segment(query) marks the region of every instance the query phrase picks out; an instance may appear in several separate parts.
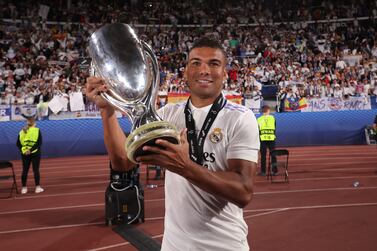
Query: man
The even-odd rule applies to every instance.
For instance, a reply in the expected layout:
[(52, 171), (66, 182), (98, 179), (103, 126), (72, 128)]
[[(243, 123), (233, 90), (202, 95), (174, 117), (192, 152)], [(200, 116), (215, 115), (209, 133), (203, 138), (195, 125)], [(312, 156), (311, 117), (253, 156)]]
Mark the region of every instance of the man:
[[(275, 149), (275, 141), (276, 137), (275, 133), (276, 127), (276, 122), (274, 116), (270, 115), (270, 107), (267, 105), (263, 105), (262, 110), (263, 114), (258, 118), (259, 131), (260, 137), (260, 143), (261, 165), (261, 170), (260, 175), (265, 176), (266, 174), (266, 165), (267, 147), (270, 153)], [(272, 174), (277, 174), (276, 160), (275, 156), (272, 160)]]
[[(247, 226), (243, 218), (242, 208), (251, 201), (253, 192), (253, 180), (256, 172), (259, 144), (259, 137), (256, 119), (251, 111), (242, 106), (228, 102), (221, 95), (224, 80), (227, 78), (225, 53), (220, 44), (207, 38), (202, 38), (195, 43), (189, 53), (188, 61), (184, 75), (191, 93), (189, 101), (179, 104), (169, 104), (159, 110), (159, 114), (163, 119), (176, 125), (181, 131), (179, 144), (172, 144), (163, 140), (155, 141), (160, 147), (144, 147), (143, 150), (152, 152), (153, 154), (136, 158), (140, 164), (156, 165), (166, 169), (165, 180), (165, 226), (162, 251), (189, 250), (249, 250), (247, 239)], [(127, 159), (124, 146), (126, 139), (115, 116), (113, 107), (106, 103), (98, 94), (108, 89), (101, 79), (90, 77), (87, 82), (87, 96), (95, 102), (100, 108), (104, 129), (104, 139), (113, 167), (122, 170), (130, 170), (134, 165)]]

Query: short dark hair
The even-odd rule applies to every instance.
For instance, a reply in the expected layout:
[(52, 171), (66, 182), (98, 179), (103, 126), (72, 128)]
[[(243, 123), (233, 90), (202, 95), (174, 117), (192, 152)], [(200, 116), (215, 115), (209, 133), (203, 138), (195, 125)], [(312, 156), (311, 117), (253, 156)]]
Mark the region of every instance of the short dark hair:
[(201, 48), (205, 47), (217, 49), (221, 50), (221, 51), (223, 54), (226, 61), (226, 53), (224, 49), (219, 41), (209, 37), (205, 36), (196, 40), (193, 45), (189, 52), (189, 55), (191, 51), (196, 48)]
[(266, 105), (265, 105), (263, 106), (262, 107), (262, 112), (266, 112), (271, 109), (270, 106)]

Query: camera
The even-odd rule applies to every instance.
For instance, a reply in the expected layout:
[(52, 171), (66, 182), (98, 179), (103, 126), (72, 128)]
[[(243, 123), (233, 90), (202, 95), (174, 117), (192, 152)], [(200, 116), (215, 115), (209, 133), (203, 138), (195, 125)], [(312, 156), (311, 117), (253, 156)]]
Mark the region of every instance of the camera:
[(124, 172), (114, 171), (110, 162), (110, 182), (105, 193), (105, 223), (107, 226), (123, 224), (132, 224), (144, 222), (144, 192), (140, 182), (139, 165), (130, 171)]

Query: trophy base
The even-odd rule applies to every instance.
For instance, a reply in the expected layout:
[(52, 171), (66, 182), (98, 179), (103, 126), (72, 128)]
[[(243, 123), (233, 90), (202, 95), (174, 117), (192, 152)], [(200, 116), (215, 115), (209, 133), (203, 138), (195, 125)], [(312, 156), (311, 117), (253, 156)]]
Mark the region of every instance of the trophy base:
[(127, 157), (134, 163), (137, 163), (136, 158), (140, 156), (143, 156), (151, 154), (151, 152), (142, 150), (143, 146), (159, 146), (155, 143), (157, 139), (161, 139), (166, 140), (174, 144), (179, 144), (179, 134), (175, 126), (165, 121), (156, 121), (141, 126), (135, 130), (127, 137), (126, 144)]

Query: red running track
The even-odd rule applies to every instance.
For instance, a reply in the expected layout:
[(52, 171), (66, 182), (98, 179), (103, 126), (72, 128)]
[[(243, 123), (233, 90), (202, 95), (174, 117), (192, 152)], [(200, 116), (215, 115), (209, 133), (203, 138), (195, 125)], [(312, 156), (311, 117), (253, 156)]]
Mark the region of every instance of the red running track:
[[(263, 177), (257, 177), (254, 200), (244, 209), (245, 219), (249, 227), (248, 240), (252, 250), (257, 251), (277, 250), (282, 251), (303, 250), (308, 251), (337, 251), (354, 250), (373, 251), (377, 250), (377, 150), (375, 146), (325, 146), (321, 147), (310, 147), (290, 148), (290, 184), (271, 184)], [(0, 200), (0, 250), (137, 250), (104, 224), (104, 193), (108, 177), (108, 160), (106, 156), (85, 156), (64, 158), (43, 159), (41, 165), (41, 177), (45, 193), (33, 194), (33, 175), (29, 174), (29, 193), (23, 196), (18, 195), (14, 198)], [(149, 181), (160, 185), (156, 188), (145, 188), (145, 204), (146, 222), (137, 227), (160, 242), (163, 237), (164, 197), (162, 181)], [(7, 196), (9, 184), (2, 182), (0, 186), (0, 196)], [(14, 161), (18, 179), (21, 172), (21, 161)], [(361, 184), (357, 187), (352, 186), (355, 181)], [(145, 173), (142, 173), (142, 180), (145, 181)]]

